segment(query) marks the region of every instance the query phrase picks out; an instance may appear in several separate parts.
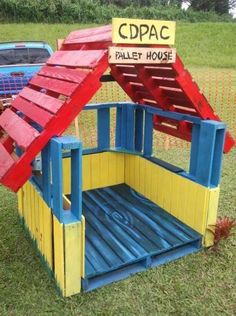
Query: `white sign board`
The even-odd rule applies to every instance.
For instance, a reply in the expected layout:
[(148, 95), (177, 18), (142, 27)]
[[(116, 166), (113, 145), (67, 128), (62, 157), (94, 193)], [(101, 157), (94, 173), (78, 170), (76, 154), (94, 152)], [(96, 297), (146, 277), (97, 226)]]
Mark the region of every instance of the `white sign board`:
[(123, 64), (163, 64), (174, 63), (176, 58), (176, 49), (168, 48), (160, 48), (128, 47), (109, 47), (109, 63), (112, 64), (118, 64), (116, 63)]

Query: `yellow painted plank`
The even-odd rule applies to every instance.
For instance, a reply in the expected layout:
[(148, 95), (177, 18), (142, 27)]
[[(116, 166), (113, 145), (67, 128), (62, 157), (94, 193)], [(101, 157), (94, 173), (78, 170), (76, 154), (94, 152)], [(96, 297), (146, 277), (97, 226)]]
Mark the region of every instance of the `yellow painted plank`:
[[(99, 175), (100, 173), (100, 178), (99, 187), (105, 187), (108, 185), (106, 184), (110, 182), (110, 177), (108, 165), (109, 163), (109, 155), (107, 155), (107, 153), (102, 154), (104, 155), (99, 154), (97, 158), (98, 158), (99, 162), (99, 166), (100, 170)], [(93, 175), (94, 171), (94, 170), (92, 170), (91, 172)]]
[(25, 225), (28, 229), (28, 215), (30, 207), (29, 204), (30, 195), (29, 192), (29, 184), (27, 181), (25, 188), (24, 202), (25, 204), (25, 210), (24, 215)]
[[(82, 181), (83, 191), (98, 188), (104, 187), (117, 184), (124, 183), (124, 153), (119, 153), (105, 152), (96, 154), (84, 155), (82, 161), (83, 177)], [(67, 159), (63, 159), (63, 182), (64, 194), (70, 194), (70, 158), (65, 158)]]
[(41, 199), (39, 197), (39, 203), (38, 214), (39, 220), (38, 218), (39, 226), (39, 245), (38, 243), (39, 248), (42, 253), (43, 254), (44, 254), (44, 250), (43, 237), (44, 231), (43, 214), (43, 204)]
[(117, 184), (122, 183), (124, 183), (124, 155), (125, 154), (121, 153), (117, 155), (117, 176), (116, 180)]
[(83, 171), (83, 182), (82, 180), (83, 191), (88, 190), (91, 188), (91, 155), (84, 155), (83, 158), (82, 163), (84, 164), (82, 165)]
[(207, 217), (206, 224), (206, 231), (204, 241), (204, 245), (205, 247), (209, 247), (213, 245), (214, 241), (214, 236), (212, 230), (213, 229), (217, 219), (217, 212), (219, 200), (219, 196), (220, 190), (219, 188), (215, 188), (215, 189), (210, 190), (209, 195), (209, 200)]
[(43, 203), (44, 215), (44, 254), (48, 264), (51, 269), (53, 269), (53, 265), (52, 267), (53, 261), (53, 251), (52, 242), (53, 244), (52, 237), (52, 215), (51, 210), (44, 201)]
[(53, 227), (54, 247), (54, 272), (56, 281), (62, 293), (62, 295), (65, 295), (65, 277), (64, 256), (64, 240), (63, 223), (62, 225), (54, 215), (53, 217)]
[(24, 186), (18, 191), (17, 195), (18, 205), (18, 212), (21, 218), (22, 216), (23, 218), (24, 203), (23, 199), (24, 191)]
[(101, 175), (100, 160), (100, 154), (92, 154), (90, 160), (91, 158), (91, 187), (92, 189), (99, 188), (101, 186), (100, 179)]
[(81, 284), (82, 270), (83, 264), (82, 266), (82, 261), (84, 261), (83, 250), (83, 245), (82, 241), (85, 236), (82, 236), (83, 230), (81, 221), (73, 224), (64, 225), (65, 247), (65, 296), (70, 296), (77, 293), (81, 292)]
[(153, 20), (136, 19), (118, 18), (112, 18), (112, 39), (113, 43), (128, 44), (154, 44), (169, 45), (173, 45), (175, 41), (175, 31), (176, 23), (171, 21)]
[(35, 216), (35, 192), (34, 192), (35, 190), (33, 186), (32, 187), (32, 183), (30, 186), (31, 200), (31, 211), (30, 209), (31, 217), (31, 232), (33, 240), (35, 240), (35, 219), (36, 221)]
[(35, 223), (35, 235), (37, 243), (38, 248), (41, 252), (40, 237), (40, 217), (39, 213), (40, 215), (41, 202), (40, 204), (41, 196), (38, 194), (36, 194), (35, 197), (35, 220), (36, 218)]
[(86, 217), (82, 216), (81, 221), (81, 277), (84, 278), (85, 278), (85, 231), (86, 227), (85, 222), (85, 218)]

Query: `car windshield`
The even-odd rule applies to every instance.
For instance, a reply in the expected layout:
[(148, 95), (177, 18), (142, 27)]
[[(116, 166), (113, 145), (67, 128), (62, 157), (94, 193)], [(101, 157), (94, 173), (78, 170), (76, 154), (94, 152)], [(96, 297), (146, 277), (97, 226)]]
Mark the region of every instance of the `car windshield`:
[(5, 65), (24, 64), (38, 64), (45, 63), (47, 59), (48, 59), (50, 55), (48, 51), (46, 49), (42, 48), (16, 48), (14, 49), (6, 49), (0, 50), (0, 64), (1, 66)]

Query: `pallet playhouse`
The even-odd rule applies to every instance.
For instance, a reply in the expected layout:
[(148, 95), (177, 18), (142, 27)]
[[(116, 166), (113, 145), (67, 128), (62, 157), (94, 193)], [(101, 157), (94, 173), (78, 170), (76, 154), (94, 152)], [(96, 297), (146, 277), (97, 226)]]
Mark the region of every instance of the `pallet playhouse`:
[[(226, 153), (233, 147), (234, 141), (225, 130), (225, 124), (220, 121), (177, 55), (172, 61), (155, 62), (134, 60), (142, 55), (132, 54), (133, 62), (127, 57), (125, 62), (114, 62), (120, 51), (130, 54), (136, 49), (141, 52), (150, 49), (154, 52), (165, 50), (173, 52), (166, 44), (170, 44), (170, 39), (163, 35), (163, 42), (157, 39), (145, 42), (145, 35), (137, 40), (128, 39), (128, 19), (114, 19), (113, 28), (106, 26), (72, 32), (62, 43), (61, 48), (50, 57), (47, 63), (14, 100), (11, 108), (4, 111), (0, 117), (0, 182), (18, 194), (19, 215), (35, 244), (44, 262), (63, 296), (69, 296), (84, 291), (92, 290), (135, 273), (170, 261), (212, 245), (214, 236), (209, 229), (216, 221), (223, 149)], [(154, 129), (191, 142), (191, 152), (189, 173), (153, 156), (153, 133)], [(77, 138), (70, 136), (60, 137), (82, 109), (86, 111), (95, 110), (97, 114), (97, 145), (93, 148), (83, 150), (82, 144)], [(132, 101), (86, 105), (101, 86), (110, 80), (116, 81)], [(110, 111), (115, 111), (115, 146), (111, 146), (110, 128), (111, 124)], [(158, 21), (145, 21), (145, 25), (162, 26), (166, 33), (171, 22)], [(41, 169), (32, 171), (39, 154), (41, 159)], [(133, 25), (143, 25), (144, 21), (132, 20)], [(121, 34), (121, 43), (117, 38)], [(110, 69), (110, 76), (105, 72)]]

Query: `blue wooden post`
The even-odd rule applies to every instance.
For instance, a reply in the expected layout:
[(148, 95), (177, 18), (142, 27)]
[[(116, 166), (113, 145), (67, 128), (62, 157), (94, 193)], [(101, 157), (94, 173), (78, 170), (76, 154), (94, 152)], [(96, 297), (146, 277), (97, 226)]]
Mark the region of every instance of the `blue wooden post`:
[(97, 114), (97, 130), (98, 144), (98, 148), (99, 150), (108, 149), (110, 148), (110, 108), (103, 108), (99, 109), (98, 107)]
[(50, 164), (50, 142), (42, 151), (41, 155), (42, 161), (42, 190), (43, 198), (50, 208), (51, 206), (51, 183)]
[(52, 191), (53, 203), (52, 207), (54, 215), (57, 217), (60, 222), (63, 222), (63, 198), (62, 194), (63, 186), (62, 180), (63, 182), (62, 171), (62, 143), (59, 138), (53, 138), (51, 141), (51, 151), (52, 173)]
[[(53, 212), (60, 222), (65, 223), (69, 223), (81, 220), (82, 208), (82, 144), (77, 139), (73, 137), (68, 136), (66, 137), (54, 138), (51, 140), (51, 144), (50, 148), (51, 152), (52, 178), (52, 193), (53, 201), (52, 206)], [(71, 210), (64, 211), (63, 206), (63, 176), (62, 155), (63, 151), (68, 151), (68, 149), (71, 153)]]
[(135, 106), (133, 105), (128, 104), (124, 106), (124, 111), (126, 111), (126, 120), (124, 123), (126, 126), (126, 139), (124, 139), (124, 146), (126, 150), (133, 151), (135, 146), (134, 141), (135, 119), (134, 113), (135, 109)]
[(152, 155), (153, 139), (153, 114), (146, 110), (145, 113), (145, 118), (144, 135), (144, 156), (149, 157)]
[(82, 146), (80, 146), (80, 147), (71, 151), (71, 211), (79, 220), (81, 219), (82, 211)]
[(129, 104), (125, 103), (121, 106), (117, 107), (116, 124), (116, 139), (115, 144), (116, 148), (118, 148), (131, 151), (134, 150), (135, 144), (134, 145), (135, 116), (134, 117), (135, 104)]
[(197, 182), (203, 185), (208, 186), (218, 186), (220, 180), (223, 150), (225, 135), (225, 124), (221, 122), (208, 120), (202, 121), (200, 123), (193, 126), (192, 139), (191, 153), (190, 162), (190, 177), (194, 178)]
[(143, 124), (144, 110), (140, 107), (141, 108), (137, 108), (135, 112), (135, 151), (137, 151), (141, 152), (143, 147)]
[(115, 146), (116, 148), (120, 148), (122, 146), (121, 139), (122, 120), (122, 107), (123, 106), (119, 105), (116, 110), (116, 125), (115, 142)]

